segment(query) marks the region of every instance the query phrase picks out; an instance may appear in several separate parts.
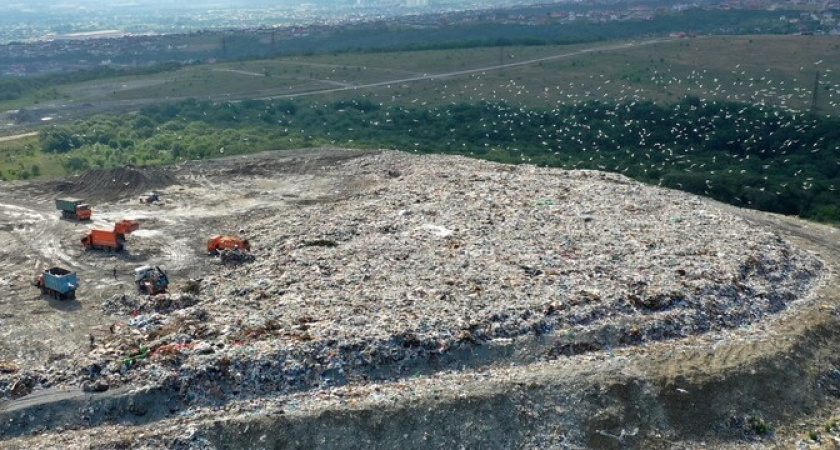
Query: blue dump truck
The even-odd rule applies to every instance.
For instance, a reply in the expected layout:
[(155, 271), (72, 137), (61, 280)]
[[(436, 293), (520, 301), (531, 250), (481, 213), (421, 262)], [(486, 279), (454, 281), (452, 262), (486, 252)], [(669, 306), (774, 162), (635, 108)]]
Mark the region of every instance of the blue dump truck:
[(57, 299), (71, 299), (75, 298), (75, 292), (78, 286), (78, 279), (76, 273), (59, 267), (54, 267), (43, 271), (32, 283), (40, 289), (43, 295), (50, 295)]

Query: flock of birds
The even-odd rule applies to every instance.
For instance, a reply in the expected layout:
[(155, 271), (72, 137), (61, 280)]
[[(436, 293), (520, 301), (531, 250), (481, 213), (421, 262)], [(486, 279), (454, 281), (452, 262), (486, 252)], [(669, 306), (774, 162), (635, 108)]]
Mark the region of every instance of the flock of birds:
[[(658, 175), (679, 172), (705, 176), (703, 193), (712, 194), (718, 180), (741, 178), (748, 188), (779, 195), (784, 189), (835, 191), (840, 170), (816, 170), (812, 160), (840, 167), (840, 135), (825, 132), (827, 123), (836, 123), (840, 109), (840, 79), (822, 58), (796, 67), (758, 68), (758, 64), (734, 63), (729, 67), (685, 69), (685, 65), (651, 60), (649, 64), (625, 65), (603, 74), (584, 67), (571, 68), (568, 61), (560, 60), (544, 65), (479, 71), (450, 77), (428, 78), (339, 92), (332, 97), (364, 105), (375, 104), (383, 114), (351, 115), (341, 132), (325, 132), (334, 145), (345, 145), (364, 138), (365, 128), (391, 129), (415, 139), (407, 150), (422, 152), (446, 151), (480, 155), (503, 154), (527, 163), (546, 162), (568, 168), (594, 168), (655, 180)], [(279, 121), (309, 140), (333, 126), (326, 118), (317, 131), (295, 127), (295, 118)], [(480, 115), (462, 116), (461, 105), (479, 105)], [(309, 108), (336, 108), (322, 100), (311, 103)], [(445, 123), (450, 134), (429, 131)]]
[[(761, 174), (760, 179), (750, 181), (758, 191), (773, 190), (777, 193), (788, 186), (788, 182), (773, 184), (773, 175), (791, 163), (791, 155), (827, 151), (840, 158), (840, 141), (813, 136), (823, 119), (830, 119), (840, 112), (840, 81), (821, 59), (808, 66), (801, 66), (793, 78), (779, 70), (768, 68), (759, 71), (736, 64), (726, 72), (698, 69), (680, 73), (676, 67), (665, 64), (648, 68), (646, 73), (614, 79), (605, 74), (589, 74), (587, 78), (547, 87), (544, 79), (525, 79), (514, 72), (488, 71), (433, 83), (399, 84), (352, 95), (416, 117), (407, 132), (420, 136), (423, 129), (442, 116), (451, 119), (459, 104), (482, 104), (494, 109), (495, 117), (482, 116), (476, 123), (462, 122), (458, 127), (482, 130), (474, 141), (464, 142), (452, 127), (453, 138), (436, 144), (448, 150), (461, 148), (465, 153), (482, 153), (493, 148), (518, 156), (522, 162), (536, 162), (535, 156), (527, 150), (525, 142), (535, 139), (522, 133), (535, 133), (543, 149), (560, 159), (571, 150), (576, 160), (562, 162), (568, 168), (591, 168), (628, 173), (667, 172), (673, 170), (708, 174), (707, 185), (711, 190), (716, 175), (723, 171), (729, 174)], [(802, 190), (812, 189), (817, 181), (833, 192), (836, 186), (822, 175), (794, 165), (790, 175)], [(671, 104), (669, 116), (639, 117), (634, 108), (650, 107), (651, 102), (661, 107)], [(694, 156), (695, 151), (711, 143), (721, 145), (721, 151), (711, 159)], [(412, 144), (415, 151), (435, 151), (440, 149), (422, 147), (428, 144), (418, 140)], [(392, 118), (381, 121), (371, 121), (361, 126), (388, 126)], [(815, 94), (819, 103), (818, 118), (810, 114)], [(664, 122), (670, 126), (668, 136), (656, 131)], [(680, 101), (683, 96), (692, 96), (697, 101), (691, 105)], [(578, 113), (570, 113), (568, 107), (583, 107)], [(742, 104), (741, 108), (733, 111), (732, 104)], [(778, 136), (789, 136), (779, 142)]]

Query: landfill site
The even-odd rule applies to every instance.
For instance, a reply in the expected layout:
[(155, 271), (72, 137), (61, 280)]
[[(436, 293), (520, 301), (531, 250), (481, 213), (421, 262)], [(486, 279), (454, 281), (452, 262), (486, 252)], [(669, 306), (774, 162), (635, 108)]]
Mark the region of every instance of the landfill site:
[(840, 362), (831, 347), (840, 342), (837, 283), (838, 239), (833, 228), (789, 218), (733, 208), (685, 193), (641, 184), (617, 174), (505, 165), (461, 157), (419, 155), (399, 152), (316, 149), (187, 162), (173, 167), (130, 167), (93, 171), (63, 180), (3, 182), (0, 198), (0, 384), (0, 447), (7, 449), (74, 448), (338, 449), (573, 448), (756, 448), (804, 444), (801, 422), (830, 420), (840, 392)]

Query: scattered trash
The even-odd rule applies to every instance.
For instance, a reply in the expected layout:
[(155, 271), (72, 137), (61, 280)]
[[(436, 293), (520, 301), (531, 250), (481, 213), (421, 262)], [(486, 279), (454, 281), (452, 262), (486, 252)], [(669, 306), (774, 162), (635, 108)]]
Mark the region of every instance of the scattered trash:
[(424, 224), (420, 228), (430, 231), (434, 235), (440, 237), (448, 237), (452, 235), (453, 231), (443, 226), (430, 224)]
[[(352, 200), (301, 205), (295, 212), (257, 218), (247, 223), (248, 235), (258, 239), (260, 257), (243, 266), (212, 265), (203, 279), (187, 281), (177, 294), (143, 295), (133, 292), (104, 299), (103, 312), (120, 317), (112, 332), (97, 335), (97, 345), (81, 356), (58, 361), (38, 379), (41, 386), (76, 383), (89, 377), (92, 363), (101, 368), (95, 375), (110, 387), (176, 380), (186, 401), (208, 405), (226, 396), (292, 392), (334, 386), (369, 377), (402, 377), (418, 371), (424, 361), (485, 345), (507, 345), (512, 339), (549, 334), (562, 337), (540, 357), (560, 358), (722, 330), (739, 330), (787, 307), (817, 284), (823, 267), (815, 257), (766, 232), (686, 194), (641, 185), (619, 175), (585, 171), (562, 171), (526, 166), (511, 169), (494, 163), (442, 156), (415, 157), (389, 152), (348, 162), (341, 173), (372, 184)], [(0, 361), (0, 395), (10, 396), (2, 377), (22, 379), (13, 362)], [(383, 181), (383, 167), (400, 167), (397, 175)]]
[(16, 362), (8, 360), (0, 360), (0, 373), (10, 373), (17, 372), (20, 367)]

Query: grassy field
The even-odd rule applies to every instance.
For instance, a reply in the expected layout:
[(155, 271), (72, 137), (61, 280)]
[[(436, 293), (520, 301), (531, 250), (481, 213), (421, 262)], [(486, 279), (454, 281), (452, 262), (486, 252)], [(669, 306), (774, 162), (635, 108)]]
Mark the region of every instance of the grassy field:
[[(387, 53), (347, 53), (193, 66), (173, 72), (142, 77), (127, 77), (60, 87), (51, 96), (82, 102), (117, 100), (195, 98), (232, 99), (275, 97), (317, 93), (316, 101), (365, 97), (381, 103), (436, 104), (501, 100), (525, 107), (534, 107), (591, 100), (649, 99), (658, 102), (673, 102), (688, 94), (709, 100), (716, 99), (771, 104), (792, 109), (808, 109), (811, 105), (815, 78), (819, 72), (818, 108), (826, 114), (837, 114), (840, 107), (840, 36), (727, 36), (686, 39), (630, 48), (579, 53), (582, 49), (605, 46), (610, 44), (485, 48)], [(462, 75), (411, 81), (400, 80), (471, 70), (478, 71)], [(551, 57), (556, 59), (494, 70), (497, 65)], [(369, 87), (365, 85), (390, 82), (394, 83)], [(351, 89), (336, 92), (342, 86)]]
[[(837, 54), (840, 37), (788, 36), (756, 36), (752, 37), (718, 37), (677, 41), (616, 51), (605, 51), (567, 57), (520, 67), (489, 71), (437, 82), (428, 81), (377, 89), (367, 94), (378, 101), (447, 103), (503, 100), (524, 107), (548, 106), (596, 99), (600, 100), (645, 99), (660, 102), (674, 102), (689, 94), (706, 99), (742, 101), (753, 104), (762, 102), (792, 109), (810, 108), (816, 73), (820, 71), (820, 89), (818, 93), (818, 106), (823, 113), (836, 115), (840, 106), (840, 60), (832, 56)], [(545, 55), (571, 53), (568, 49), (554, 48)], [(505, 52), (516, 56), (520, 49), (506, 48)], [(340, 58), (322, 59), (340, 65)], [(400, 67), (413, 67), (408, 63)]]
[[(364, 97), (381, 103), (436, 104), (501, 100), (525, 107), (539, 107), (597, 99), (647, 99), (659, 102), (674, 102), (688, 94), (701, 98), (766, 103), (792, 109), (806, 109), (811, 107), (815, 77), (819, 71), (820, 83), (817, 98), (819, 109), (826, 114), (840, 114), (840, 36), (763, 36), (728, 36), (681, 39), (650, 45), (585, 53), (580, 52), (615, 45), (611, 43), (584, 44), (564, 46), (526, 46), (399, 52), (344, 53), (188, 66), (176, 71), (144, 76), (121, 77), (53, 87), (13, 102), (0, 102), (0, 110), (5, 110), (47, 105), (51, 102), (100, 102), (149, 99), (162, 101), (193, 97), (217, 100), (312, 95), (316, 102)], [(468, 74), (431, 79), (400, 81), (418, 77), (447, 74), (461, 71), (476, 71)], [(556, 58), (519, 66), (494, 69), (499, 65), (540, 59)]]
[(59, 156), (41, 153), (38, 136), (26, 136), (24, 137), (0, 141), (0, 179), (12, 179), (42, 177), (50, 177), (64, 174), (65, 170)]

